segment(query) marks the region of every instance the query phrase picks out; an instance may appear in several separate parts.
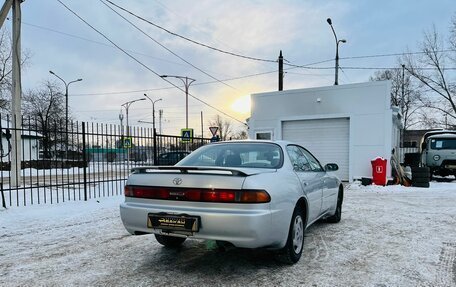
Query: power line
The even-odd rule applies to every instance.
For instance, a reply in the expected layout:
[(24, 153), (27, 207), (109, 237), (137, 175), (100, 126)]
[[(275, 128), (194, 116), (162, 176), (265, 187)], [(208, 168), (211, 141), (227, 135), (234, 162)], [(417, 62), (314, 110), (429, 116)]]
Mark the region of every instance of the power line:
[(120, 17), (130, 24), (147, 37), (166, 50), (186, 63), (204, 74), (217, 81), (233, 89), (237, 90), (239, 90), (234, 87), (220, 80), (196, 66), (174, 52), (170, 49), (153, 38), (136, 25), (119, 13), (107, 4), (102, 0), (99, 0), (99, 1)]
[[(160, 77), (160, 74), (159, 74), (143, 63), (136, 58), (125, 50), (119, 46), (109, 38), (89, 23), (75, 12), (67, 6), (60, 0), (56, 0), (79, 19), (96, 32), (104, 38), (129, 57), (142, 66), (171, 85), (185, 93), (184, 90), (170, 81), (165, 78)], [(208, 106), (226, 116), (236, 121), (245, 125), (246, 123), (226, 113), (206, 102), (189, 93), (188, 95), (200, 102)]]
[(214, 47), (197, 41), (193, 40), (189, 38), (173, 32), (165, 28), (146, 19), (120, 6), (109, 0), (104, 0), (106, 1), (112, 5), (133, 16), (149, 24), (170, 34), (176, 37), (178, 37), (185, 40), (197, 45), (216, 51), (222, 53), (241, 58), (252, 60), (272, 63), (276, 63), (278, 61), (276, 60), (264, 59), (260, 58), (242, 55), (237, 53), (231, 52)]
[[(338, 59), (357, 59), (372, 58), (385, 57), (398, 56), (413, 55), (424, 54), (427, 52), (420, 51), (418, 52), (409, 52), (397, 53), (383, 54), (367, 55), (359, 56), (341, 57)], [(446, 50), (435, 51), (438, 53), (455, 52), (456, 50), (454, 49), (444, 49)]]
[[(200, 42), (193, 40), (189, 38), (173, 32), (140, 16), (120, 6), (109, 0), (105, 0), (112, 5), (137, 18), (149, 24), (170, 34), (190, 42), (219, 52), (246, 59), (267, 62), (272, 62), (276, 64), (277, 60), (273, 60), (257, 58), (256, 57), (246, 56), (216, 48)], [(403, 53), (380, 54), (378, 55), (356, 56), (350, 57), (342, 57), (339, 59), (359, 59), (368, 58), (383, 57), (400, 56), (407, 55), (422, 54), (426, 52), (405, 52)], [(283, 64), (296, 67), (303, 67), (308, 65), (298, 65), (287, 63)], [(456, 50), (452, 49), (437, 51), (442, 52), (456, 51)], [(332, 59), (330, 60), (326, 60), (318, 63), (323, 63), (334, 60)]]
[[(74, 38), (85, 41), (104, 46), (113, 48), (117, 48), (116, 47), (105, 43), (93, 40), (76, 35), (60, 31), (50, 28), (38, 25), (25, 22), (21, 21), (22, 24), (44, 30)], [(369, 55), (355, 56), (341, 57), (338, 59), (344, 60), (357, 59), (372, 58), (387, 57), (398, 56), (413, 55), (424, 54), (426, 53), (421, 51), (419, 52), (407, 52), (399, 53), (379, 54)], [(127, 51), (140, 55), (152, 58), (157, 60), (166, 62), (178, 65), (183, 65), (183, 64), (159, 58), (152, 56), (136, 51), (125, 49)], [(286, 63), (285, 64), (295, 68), (307, 67), (308, 66), (334, 61), (334, 59), (330, 59), (321, 61), (303, 65), (301, 65)], [(446, 50), (435, 51), (438, 53), (455, 52), (455, 49), (444, 49)], [(147, 90), (139, 90), (136, 92), (143, 92)], [(159, 88), (162, 89), (172, 89), (172, 87), (167, 88)], [(207, 82), (202, 84), (211, 83), (216, 83), (214, 82)], [(267, 72), (265, 73), (272, 73), (277, 71)], [(227, 81), (231, 79), (226, 79), (222, 81)], [(257, 74), (251, 75), (256, 77)], [(198, 85), (197, 83), (192, 85)], [(291, 67), (287, 69), (292, 69)], [(250, 77), (249, 75), (245, 77)], [(232, 79), (237, 79), (236, 77)], [(152, 90), (154, 89), (147, 89)], [(259, 74), (260, 75), (264, 73)]]
[[(76, 35), (60, 31), (50, 28), (33, 24), (24, 22), (22, 21), (21, 23), (27, 26), (30, 26), (35, 28), (40, 29), (59, 34), (69, 37), (75, 38), (81, 40), (95, 44), (105, 46), (105, 47), (116, 48), (116, 47), (105, 43), (93, 40)], [(183, 66), (184, 64), (171, 61), (159, 58), (142, 53), (137, 51), (131, 50), (126, 49), (126, 51), (136, 54), (154, 59), (160, 61)]]
[[(160, 88), (155, 88), (136, 90), (123, 91), (111, 92), (89, 93), (78, 94), (74, 94), (70, 95), (71, 97), (76, 96), (84, 96), (105, 95), (111, 95), (120, 94), (135, 93), (152, 91), (156, 91), (173, 89), (176, 87), (164, 87)], [(277, 69), (273, 71), (261, 72), (259, 73), (242, 76), (231, 78), (221, 80), (223, 81), (232, 81), (242, 79), (259, 76), (262, 75), (274, 73), (277, 73)], [(217, 83), (217, 81), (207, 81), (209, 82), (205, 82), (195, 83), (191, 85), (193, 86), (204, 85), (210, 84)], [(183, 88), (183, 85), (178, 87)]]

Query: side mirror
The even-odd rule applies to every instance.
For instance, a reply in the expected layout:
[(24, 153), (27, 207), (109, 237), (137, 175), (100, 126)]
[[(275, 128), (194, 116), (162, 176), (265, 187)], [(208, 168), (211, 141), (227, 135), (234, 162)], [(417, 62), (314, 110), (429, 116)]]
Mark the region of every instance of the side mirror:
[(421, 150), (424, 151), (427, 147), (426, 141), (425, 143), (424, 141), (421, 145)]
[(329, 163), (325, 165), (325, 171), (337, 171), (339, 169), (337, 164), (333, 163)]

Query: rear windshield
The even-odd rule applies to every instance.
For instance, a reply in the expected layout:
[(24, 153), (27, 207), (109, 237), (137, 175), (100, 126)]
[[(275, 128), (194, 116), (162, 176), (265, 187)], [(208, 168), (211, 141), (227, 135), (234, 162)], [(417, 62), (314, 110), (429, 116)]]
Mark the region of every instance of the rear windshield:
[(456, 149), (456, 139), (431, 139), (431, 149), (439, 149), (437, 150), (446, 149)]
[(225, 143), (221, 144), (213, 144), (202, 147), (193, 152), (177, 164), (180, 166), (210, 166), (231, 167), (254, 168), (268, 168), (275, 169), (282, 166), (282, 162), (283, 154), (280, 146), (272, 143)]

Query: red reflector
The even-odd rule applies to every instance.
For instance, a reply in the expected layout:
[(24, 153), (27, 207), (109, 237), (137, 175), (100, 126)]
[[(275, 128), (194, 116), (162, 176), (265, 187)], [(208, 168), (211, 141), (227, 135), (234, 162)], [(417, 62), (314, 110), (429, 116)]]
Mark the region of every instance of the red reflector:
[(201, 201), (201, 191), (199, 190), (190, 189), (185, 192), (185, 198), (190, 201)]
[(213, 202), (217, 201), (218, 197), (216, 192), (214, 191), (207, 191), (202, 193), (202, 201), (208, 201)]
[(222, 191), (224, 192), (219, 192), (219, 195), (220, 201), (229, 202), (234, 202), (235, 200), (235, 192), (233, 191)]

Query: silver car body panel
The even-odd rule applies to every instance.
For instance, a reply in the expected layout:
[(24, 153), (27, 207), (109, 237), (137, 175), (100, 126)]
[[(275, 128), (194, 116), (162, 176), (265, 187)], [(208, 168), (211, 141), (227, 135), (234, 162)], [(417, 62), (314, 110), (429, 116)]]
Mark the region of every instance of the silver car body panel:
[[(251, 248), (264, 247), (274, 249), (283, 247), (286, 243), (293, 211), (298, 201), (302, 198), (307, 202), (307, 227), (320, 218), (333, 215), (336, 209), (337, 195), (340, 183), (338, 178), (325, 172), (298, 173), (294, 171), (285, 147), (290, 143), (284, 141), (275, 142), (283, 149), (283, 166), (278, 169), (244, 168), (228, 168), (234, 171), (239, 171), (238, 176), (229, 173), (224, 174), (224, 168), (212, 168), (208, 170), (183, 172), (176, 167), (172, 170), (167, 170), (151, 168), (149, 172), (131, 174), (126, 185), (173, 187), (177, 186), (173, 182), (176, 178), (180, 179), (179, 187), (213, 188), (232, 189), (257, 189), (266, 190), (272, 199), (269, 203), (250, 204), (244, 203), (221, 203), (168, 200), (160, 200), (125, 197), (125, 202), (120, 205), (121, 220), (129, 233), (150, 233), (163, 234), (162, 230), (147, 228), (147, 219), (149, 213), (185, 214), (191, 216), (199, 216), (201, 220), (201, 229), (190, 237), (194, 238), (227, 241), (238, 247)], [(270, 142), (266, 141), (241, 141), (245, 143)], [(187, 236), (179, 233), (168, 234), (178, 236)]]

